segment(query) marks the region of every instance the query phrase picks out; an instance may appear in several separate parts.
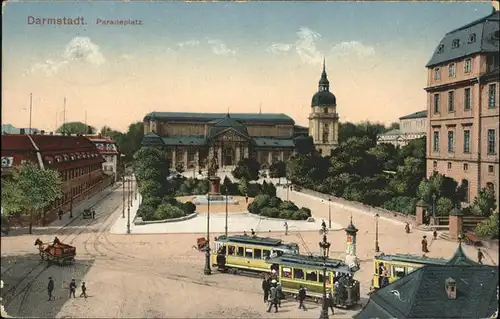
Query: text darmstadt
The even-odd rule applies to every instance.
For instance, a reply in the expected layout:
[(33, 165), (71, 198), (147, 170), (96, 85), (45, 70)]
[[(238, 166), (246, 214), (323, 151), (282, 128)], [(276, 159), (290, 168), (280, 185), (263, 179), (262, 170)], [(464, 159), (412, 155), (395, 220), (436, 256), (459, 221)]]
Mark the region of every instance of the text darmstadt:
[(84, 25), (86, 24), (83, 17), (77, 17), (73, 18), (65, 17), (59, 17), (51, 18), (41, 17), (29, 16), (28, 15), (27, 20), (28, 25)]

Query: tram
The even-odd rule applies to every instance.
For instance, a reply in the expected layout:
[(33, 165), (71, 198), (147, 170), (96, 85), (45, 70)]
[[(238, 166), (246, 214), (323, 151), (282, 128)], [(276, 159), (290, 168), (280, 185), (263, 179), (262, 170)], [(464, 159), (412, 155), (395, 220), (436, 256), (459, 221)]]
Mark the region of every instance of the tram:
[(234, 274), (258, 275), (262, 273), (270, 273), (270, 268), (266, 259), (283, 255), (284, 254), (299, 254), (299, 246), (295, 243), (285, 243), (280, 239), (275, 238), (241, 235), (226, 236), (222, 235), (214, 239), (214, 249), (211, 255), (212, 265), (220, 270), (227, 271)]
[[(383, 284), (383, 280), (386, 279), (386, 284), (390, 283), (405, 276), (415, 270), (426, 265), (443, 265), (447, 264), (449, 260), (444, 258), (436, 258), (407, 254), (397, 254), (387, 255), (382, 253), (382, 254), (375, 256), (374, 260), (373, 269), (374, 273), (373, 276), (371, 289), (379, 289)], [(384, 266), (386, 270), (386, 276), (382, 276), (382, 266)]]
[[(323, 295), (323, 282), (326, 281), (326, 288), (332, 292), (334, 304), (337, 307), (349, 308), (358, 304), (360, 300), (360, 283), (352, 278), (352, 269), (341, 260), (328, 258), (326, 261), (321, 257), (309, 255), (300, 255), (284, 254), (278, 257), (267, 260), (267, 264), (279, 265), (277, 274), (284, 293), (297, 297), (299, 289), (301, 286), (307, 289), (307, 297), (312, 298), (317, 302), (322, 301)], [(323, 277), (323, 272), (326, 265), (326, 277)]]

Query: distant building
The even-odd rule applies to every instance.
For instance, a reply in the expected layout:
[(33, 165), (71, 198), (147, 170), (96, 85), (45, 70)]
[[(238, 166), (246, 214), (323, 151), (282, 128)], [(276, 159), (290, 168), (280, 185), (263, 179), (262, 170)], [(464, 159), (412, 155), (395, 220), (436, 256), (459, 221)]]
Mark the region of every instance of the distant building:
[(38, 133), (41, 131), (35, 128), (31, 128), (31, 133), (29, 128), (17, 128), (10, 124), (2, 124), (2, 134), (32, 134)]
[(400, 319), (421, 318), (497, 318), (498, 304), (498, 267), (478, 264), (466, 257), (460, 245), (453, 257), (447, 265), (430, 265), (419, 268), (411, 272), (405, 276), (372, 293), (368, 302), (360, 312), (352, 318), (357, 319), (369, 319), (373, 318), (384, 319), (396, 318)]
[(339, 118), (336, 107), (337, 107), (335, 94), (331, 93), (324, 62), (323, 65), (323, 70), (318, 85), (318, 91), (313, 95), (311, 105), (311, 112), (309, 116), (309, 136), (311, 136), (316, 149), (322, 156), (329, 156), (334, 149), (338, 146), (339, 122)]
[(394, 129), (385, 133), (381, 134), (377, 136), (377, 144), (388, 143), (398, 147), (402, 147), (408, 144), (412, 140), (420, 138), (426, 136), (427, 130), (427, 112), (428, 111), (424, 110), (407, 115), (399, 118), (399, 129)]
[[(70, 136), (37, 134), (29, 135), (10, 134), (1, 136), (1, 178), (10, 178), (13, 168), (27, 161), (34, 163), (42, 169), (49, 168), (56, 170), (60, 173), (63, 183), (63, 197), (50, 205), (42, 215), (41, 222), (47, 223), (55, 219), (59, 210), (66, 213), (79, 202), (83, 201), (86, 197), (98, 192), (104, 187), (109, 185), (110, 180), (104, 178), (102, 167), (104, 160), (95, 146), (90, 140), (82, 136)], [(21, 224), (23, 219), (18, 220)]]
[(121, 170), (119, 166), (121, 165), (120, 154), (117, 146), (114, 140), (108, 137), (104, 137), (100, 135), (84, 135), (96, 146), (99, 151), (100, 155), (106, 160), (102, 164), (102, 168), (104, 173), (108, 175), (112, 175), (115, 182), (117, 182), (120, 177)]
[(500, 74), (499, 70), (500, 38), (500, 12), (496, 10), (489, 15), (445, 34), (426, 66), (428, 70), (427, 93), (428, 115), (429, 119), (427, 145), (427, 177), (435, 171), (450, 177), (466, 187), (466, 202), (472, 201), (482, 187), (490, 187), (495, 191), (497, 204), (499, 200), (499, 165), (500, 161), (499, 138), (499, 108)]

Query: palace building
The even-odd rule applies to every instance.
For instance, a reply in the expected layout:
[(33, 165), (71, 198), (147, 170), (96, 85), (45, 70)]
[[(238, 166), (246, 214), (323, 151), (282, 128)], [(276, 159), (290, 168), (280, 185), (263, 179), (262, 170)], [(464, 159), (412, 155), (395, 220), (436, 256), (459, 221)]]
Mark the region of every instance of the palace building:
[(490, 15), (463, 26), (444, 35), (426, 66), (428, 70), (427, 101), (428, 128), (427, 135), (427, 177), (435, 171), (453, 178), (467, 187), (467, 202), (472, 201), (482, 187), (490, 187), (495, 190), (497, 203), (499, 199), (499, 97), (500, 84), (499, 77), (500, 13), (495, 9)]
[(309, 129), (296, 125), (294, 120), (286, 114), (278, 113), (237, 113), (233, 114), (211, 113), (155, 112), (147, 114), (144, 118), (144, 137), (142, 145), (166, 148), (167, 154), (173, 168), (179, 164), (189, 169), (206, 167), (209, 160), (215, 158), (221, 168), (234, 166), (239, 161), (244, 158), (253, 157), (265, 168), (277, 161), (286, 161), (296, 152), (296, 142), (309, 133), (317, 150), (324, 155), (329, 155), (331, 150), (338, 145), (338, 116), (336, 112), (336, 98), (329, 90), (329, 83), (324, 66), (319, 85), (319, 90), (312, 98), (312, 111), (309, 118)]

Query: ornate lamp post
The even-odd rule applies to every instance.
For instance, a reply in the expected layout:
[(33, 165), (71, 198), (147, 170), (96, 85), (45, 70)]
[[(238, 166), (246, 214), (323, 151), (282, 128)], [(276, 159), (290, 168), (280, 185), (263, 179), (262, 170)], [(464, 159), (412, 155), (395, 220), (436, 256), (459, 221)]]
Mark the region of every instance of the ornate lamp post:
[[(225, 191), (225, 235), (227, 239), (228, 233), (228, 185), (224, 185)], [(224, 180), (225, 182), (227, 178), (227, 175)]]
[(328, 212), (329, 220), (329, 224), (328, 228), (331, 229), (331, 199), (329, 196), (328, 201)]
[(73, 218), (73, 194), (71, 190), (70, 192), (71, 196), (70, 201), (70, 216), (68, 217)]
[(207, 201), (207, 241), (205, 255), (205, 263), (204, 274), (207, 275), (211, 275), (210, 256), (210, 205), (210, 194), (208, 194)]
[(327, 241), (327, 236), (328, 230), (323, 222), (322, 228), (320, 232), (323, 236), (322, 241), (318, 243), (322, 252), (323, 262), (323, 303), (321, 313), (319, 319), (329, 319), (328, 310), (328, 306), (326, 294), (326, 280), (327, 282), (326, 274), (327, 268), (326, 263), (328, 259), (329, 254), (329, 250), (331, 243)]
[(375, 252), (379, 252), (380, 251), (378, 237), (378, 225), (379, 217), (380, 217), (378, 213), (376, 213), (375, 216), (375, 227), (376, 225), (375, 234)]
[(122, 176), (122, 218), (125, 218), (125, 187), (126, 179), (124, 173)]
[(131, 180), (129, 177), (128, 182), (128, 187), (129, 189), (128, 194), (129, 202), (128, 200), (127, 215), (127, 234), (130, 234), (131, 230), (130, 227), (130, 215), (131, 197), (131, 192), (130, 194), (131, 188)]

